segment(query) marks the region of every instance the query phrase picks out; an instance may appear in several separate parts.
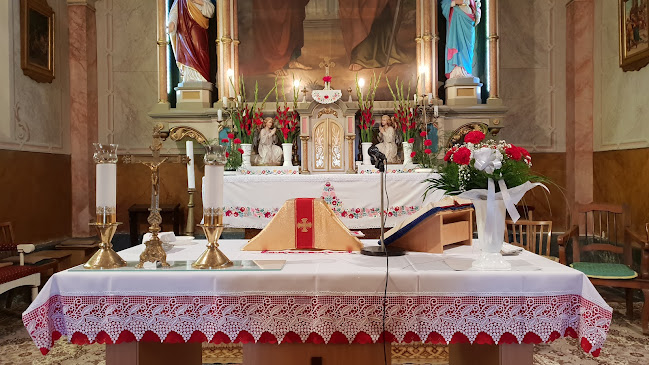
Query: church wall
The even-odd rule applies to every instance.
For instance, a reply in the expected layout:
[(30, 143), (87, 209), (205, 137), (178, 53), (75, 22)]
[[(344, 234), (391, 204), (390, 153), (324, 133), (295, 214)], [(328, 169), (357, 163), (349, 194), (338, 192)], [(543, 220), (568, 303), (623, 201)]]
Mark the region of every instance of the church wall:
[(71, 235), (71, 193), (70, 158), (68, 37), (67, 6), (65, 1), (48, 0), (55, 13), (55, 78), (52, 83), (39, 83), (24, 75), (20, 65), (20, 1), (0, 1), (0, 81), (0, 136), (0, 222), (12, 221), (17, 241), (42, 242)]
[[(619, 65), (618, 1), (596, 0), (595, 13), (595, 45), (594, 76), (595, 80), (594, 111), (594, 151), (604, 151), (629, 149), (649, 147), (649, 125), (646, 120), (649, 113), (649, 104), (645, 103), (649, 82), (649, 66), (637, 71), (623, 72)], [(639, 156), (645, 153), (641, 151), (637, 151)]]

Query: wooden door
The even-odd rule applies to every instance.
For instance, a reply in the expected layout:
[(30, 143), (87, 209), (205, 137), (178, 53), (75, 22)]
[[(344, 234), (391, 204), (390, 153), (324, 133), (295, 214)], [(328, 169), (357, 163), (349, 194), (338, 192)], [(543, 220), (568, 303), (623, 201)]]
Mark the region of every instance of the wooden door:
[(313, 168), (314, 172), (344, 172), (344, 131), (341, 125), (333, 119), (327, 118), (315, 124), (313, 131), (313, 151), (314, 149)]

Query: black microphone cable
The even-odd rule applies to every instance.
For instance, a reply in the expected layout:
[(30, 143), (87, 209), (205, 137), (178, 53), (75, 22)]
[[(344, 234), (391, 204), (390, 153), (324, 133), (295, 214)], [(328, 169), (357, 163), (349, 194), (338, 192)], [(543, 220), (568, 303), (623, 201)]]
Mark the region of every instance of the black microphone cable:
[[(385, 283), (384, 287), (383, 308), (382, 323), (384, 364), (388, 365), (387, 360), (386, 339), (387, 341), (386, 328), (386, 322), (387, 300), (387, 293), (389, 274), (389, 257), (384, 241), (382, 241), (383, 247), (385, 251), (386, 264)], [(387, 202), (386, 206), (388, 211), (390, 206), (388, 193), (387, 186), (387, 176), (385, 172), (383, 173), (384, 185), (384, 193), (382, 190), (381, 194), (385, 193)], [(387, 219), (387, 214), (384, 214), (382, 225), (385, 227), (385, 223)]]

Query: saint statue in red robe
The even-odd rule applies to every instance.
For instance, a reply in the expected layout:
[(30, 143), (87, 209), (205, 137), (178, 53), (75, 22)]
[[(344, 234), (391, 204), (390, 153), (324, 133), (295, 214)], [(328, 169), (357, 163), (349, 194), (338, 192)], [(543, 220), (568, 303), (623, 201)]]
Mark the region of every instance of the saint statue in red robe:
[(210, 0), (175, 0), (169, 13), (169, 20), (168, 27), (172, 46), (180, 73), (182, 77), (182, 82), (193, 81), (209, 82), (210, 78), (210, 64), (208, 38), (207, 30), (209, 25), (209, 18), (214, 17), (215, 8)]

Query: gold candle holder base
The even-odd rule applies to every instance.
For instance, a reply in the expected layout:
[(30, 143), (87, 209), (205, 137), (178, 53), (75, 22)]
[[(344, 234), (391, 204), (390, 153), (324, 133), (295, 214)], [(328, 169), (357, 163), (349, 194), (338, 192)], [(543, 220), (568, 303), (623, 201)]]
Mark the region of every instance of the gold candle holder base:
[(159, 262), (162, 267), (170, 267), (166, 260), (166, 253), (162, 246), (162, 242), (159, 238), (156, 232), (150, 240), (144, 243), (145, 247), (144, 251), (141, 254), (139, 263), (134, 267), (139, 268), (144, 268), (144, 263), (149, 262), (155, 263)]
[(203, 228), (208, 242), (207, 248), (192, 265), (193, 268), (198, 269), (216, 269), (229, 267), (234, 264), (229, 260), (225, 254), (220, 251), (219, 246), (217, 242), (224, 228), (222, 221), (222, 216), (220, 216), (219, 223), (212, 223), (197, 225)]
[(117, 227), (120, 223), (117, 222), (113, 223), (90, 223), (90, 226), (94, 226), (97, 230), (101, 240), (98, 251), (82, 266), (86, 269), (90, 269), (94, 270), (101, 269), (112, 269), (126, 266), (127, 264), (125, 260), (124, 260), (113, 250), (111, 241), (116, 231)]

